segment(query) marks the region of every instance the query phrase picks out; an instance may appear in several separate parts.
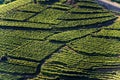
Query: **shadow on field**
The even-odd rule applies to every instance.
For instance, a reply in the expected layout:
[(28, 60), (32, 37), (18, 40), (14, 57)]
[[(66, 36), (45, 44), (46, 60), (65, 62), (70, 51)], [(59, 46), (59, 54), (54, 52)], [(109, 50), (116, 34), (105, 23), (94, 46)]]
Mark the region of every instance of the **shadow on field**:
[(55, 79), (58, 80), (98, 80), (100, 79), (86, 77), (84, 76), (79, 77), (79, 76), (74, 77), (70, 76), (60, 76), (62, 77)]
[(55, 2), (59, 2), (59, 0), (50, 0), (46, 1), (41, 1), (38, 3), (46, 5), (51, 5), (55, 3)]

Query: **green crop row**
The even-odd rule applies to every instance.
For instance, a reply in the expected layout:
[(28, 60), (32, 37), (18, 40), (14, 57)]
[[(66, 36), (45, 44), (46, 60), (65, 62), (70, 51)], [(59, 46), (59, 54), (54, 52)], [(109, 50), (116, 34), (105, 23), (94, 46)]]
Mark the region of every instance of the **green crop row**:
[(112, 37), (116, 38), (120, 38), (120, 31), (116, 30), (103, 30), (105, 29), (102, 30), (99, 32), (95, 34), (92, 35), (97, 36), (98, 36), (111, 38)]
[(56, 5), (52, 5), (51, 9), (52, 8), (63, 10), (67, 10), (66, 11), (72, 8), (70, 7), (72, 6), (66, 6), (62, 4), (54, 4)]
[(50, 41), (30, 41), (29, 44), (21, 46), (21, 47), (9, 53), (8, 54), (12, 56), (19, 57), (21, 57), (35, 60), (39, 61), (43, 59), (44, 58), (49, 55), (56, 50), (61, 46), (61, 44), (57, 45), (59, 44), (55, 44), (48, 42)]
[[(6, 54), (7, 52), (8, 57), (8, 61), (4, 62), (1, 62), (0, 67), (1, 65), (0, 70), (0, 72), (4, 72), (18, 75), (18, 76), (11, 76), (11, 75), (9, 76), (13, 78), (10, 78), (10, 79), (19, 78), (19, 76), (19, 74), (22, 78), (23, 75), (22, 74), (26, 75), (33, 74), (36, 72), (36, 69), (39, 63), (33, 62), (35, 61), (39, 61), (46, 57), (47, 56), (51, 54), (58, 49), (61, 45), (62, 44), (57, 45), (59, 44), (50, 43), (49, 41), (43, 41), (29, 40), (23, 41), (22, 39), (14, 40), (16, 39), (15, 35), (13, 38), (8, 38), (8, 34), (4, 35), (5, 33), (4, 31), (3, 34), (1, 32), (1, 36), (3, 36), (3, 39), (0, 39), (1, 41), (1, 48), (0, 52), (4, 50), (3, 54), (0, 53), (0, 56), (3, 56), (5, 52)], [(2, 76), (2, 78), (6, 76), (4, 75)], [(6, 79), (5, 77), (4, 79)]]
[(104, 9), (99, 5), (94, 2), (96, 0), (89, 0), (91, 1), (87, 0), (79, 0), (77, 4), (77, 6), (80, 8), (73, 8), (69, 11), (72, 12), (82, 12), (80, 13), (85, 12), (89, 13), (87, 12), (91, 13), (95, 13), (97, 12), (101, 13), (108, 12), (108, 11)]
[(51, 29), (51, 26), (48, 24), (34, 23), (28, 22), (24, 22), (10, 21), (2, 21), (1, 19), (0, 24), (0, 26), (4, 26), (5, 28), (5, 26), (12, 27), (21, 27), (25, 28), (23, 27), (28, 28), (38, 28), (47, 29)]
[[(19, 57), (18, 59), (14, 59), (10, 58), (7, 62), (8, 63), (19, 65), (22, 65), (32, 67), (36, 68), (37, 67), (39, 63), (35, 62), (33, 62), (25, 60), (19, 60)], [(13, 54), (13, 56), (14, 56), (14, 55)]]
[(22, 78), (22, 76), (16, 75), (16, 76), (9, 74), (2, 74), (4, 73), (0, 74), (0, 79), (3, 80), (3, 79), (6, 80), (10, 80), (8, 79), (14, 80), (18, 80), (16, 79)]
[(80, 52), (83, 51), (81, 52), (86, 52), (88, 56), (89, 55), (99, 55), (112, 56), (116, 56), (120, 54), (120, 42), (117, 40), (115, 40), (113, 39), (114, 40), (101, 38), (90, 37), (91, 36), (81, 39), (70, 42), (68, 45), (76, 51)]
[[(88, 77), (87, 79), (93, 78), (97, 78), (99, 79), (103, 77), (102, 72), (100, 73), (99, 71), (95, 70), (97, 72), (95, 73), (93, 72), (88, 70), (87, 72), (87, 69), (95, 69), (100, 68), (104, 68), (107, 67), (103, 65), (108, 65), (108, 68), (113, 68), (115, 64), (117, 65), (119, 63), (120, 59), (116, 57), (112, 57), (98, 56), (86, 56), (79, 53), (79, 54), (72, 50), (67, 47), (64, 47), (64, 49), (63, 47), (59, 53), (56, 53), (48, 60), (46, 62), (42, 67), (41, 73), (34, 79), (37, 80), (38, 80), (42, 78), (44, 79), (42, 80), (47, 79), (51, 79), (55, 80), (56, 78), (63, 79), (67, 80), (72, 78), (72, 80), (78, 80), (82, 79), (83, 80), (87, 80), (83, 77)], [(107, 75), (107, 72), (103, 72), (104, 76), (108, 76)], [(109, 78), (111, 76), (109, 75), (108, 75)], [(102, 77), (97, 77), (100, 76)], [(115, 73), (117, 73), (116, 71)], [(99, 72), (100, 74), (98, 74)], [(112, 66), (109, 66), (110, 65)]]
[[(65, 49), (62, 49), (60, 53), (56, 54), (58, 53), (55, 54), (48, 60), (46, 62), (42, 67), (41, 74), (37, 76), (39, 77), (42, 78), (40, 77), (47, 76), (49, 78), (50, 77), (51, 78), (55, 78), (52, 80), (56, 80), (54, 79), (58, 77), (62, 76), (60, 77), (64, 76), (65, 77), (66, 76), (71, 77), (69, 76), (75, 77), (76, 76), (81, 76), (79, 75), (74, 74), (77, 73), (81, 74), (79, 73), (83, 71), (79, 69), (75, 66), (74, 67), (72, 66), (78, 63), (78, 62), (82, 60), (84, 56), (76, 53), (74, 51)], [(71, 74), (68, 73), (72, 72), (71, 73)]]
[(98, 24), (105, 23), (103, 22), (109, 21), (115, 19), (115, 17), (114, 16), (110, 16), (110, 17), (101, 18), (91, 19), (84, 20), (70, 21), (63, 21), (58, 25), (56, 25), (56, 28), (64, 28), (77, 27), (83, 27), (84, 25), (84, 27), (89, 25)]
[(10, 36), (12, 37), (8, 36), (1, 35), (0, 40), (0, 56), (2, 56), (6, 53), (8, 53), (15, 49), (16, 48), (26, 43), (27, 41), (26, 40), (15, 37)]
[(64, 19), (62, 20), (67, 19), (74, 19), (72, 20), (77, 19), (75, 20), (80, 19), (92, 18), (90, 19), (94, 18), (105, 17), (109, 16), (113, 16), (113, 14), (111, 13), (98, 13), (96, 14), (68, 14), (61, 16), (63, 17), (57, 18), (60, 19)]
[[(29, 21), (36, 22), (48, 23), (57, 24), (60, 22), (62, 21), (60, 20), (55, 20), (62, 15), (66, 14), (64, 13), (65, 12), (60, 10), (54, 9), (48, 9), (46, 10), (34, 17), (29, 20)], [(53, 16), (53, 14), (54, 14), (54, 15)]]
[(28, 11), (29, 12), (30, 11), (35, 12), (39, 12), (43, 10), (44, 8), (45, 10), (45, 6), (43, 6), (39, 4), (36, 4), (30, 3), (28, 4), (17, 8), (17, 10), (24, 11)]
[[(6, 30), (0, 29), (0, 36), (4, 37), (5, 38), (2, 38), (7, 40), (8, 36), (10, 37), (10, 35), (12, 39), (12, 37), (16, 37), (17, 36), (19, 38), (27, 39), (30, 40), (28, 39), (35, 40), (43, 40), (48, 36), (54, 34), (52, 32), (42, 31), (37, 30), (39, 31), (32, 31), (18, 30)], [(5, 40), (3, 40), (3, 41), (4, 41)]]
[(22, 65), (17, 65), (6, 62), (7, 63), (2, 63), (0, 64), (1, 68), (0, 66), (0, 72), (8, 72), (13, 73), (17, 72), (18, 74), (29, 73), (34, 73), (36, 70), (36, 68), (26, 66)]
[(32, 1), (30, 0), (17, 0), (13, 2), (5, 5), (1, 7), (0, 8), (0, 13), (4, 13), (14, 9), (18, 7), (26, 4)]
[[(6, 74), (2, 75), (2, 73), (0, 79), (7, 79), (7, 80), (10, 79), (15, 80), (23, 77), (25, 74), (34, 74), (36, 71), (36, 69), (39, 63), (27, 61), (25, 60), (19, 60), (19, 58), (17, 59), (8, 58), (10, 59), (6, 62), (4, 63), (3, 61), (0, 65), (1, 67), (0, 68), (0, 72), (12, 73), (11, 74), (11, 75)], [(24, 75), (20, 75), (23, 74), (24, 74)], [(15, 74), (17, 75), (14, 75)], [(8, 78), (7, 77), (8, 75)]]
[(10, 14), (6, 14), (8, 13), (1, 15), (3, 16), (0, 16), (1, 19), (5, 19), (16, 20), (24, 20), (28, 18), (33, 15), (33, 13), (29, 13), (14, 11), (16, 12), (11, 12)]
[(67, 1), (65, 0), (59, 0), (59, 2), (54, 3), (57, 4), (62, 4)]
[(92, 9), (86, 8), (73, 8), (69, 11), (75, 13), (83, 13), (81, 12), (88, 13), (105, 13), (109, 11), (103, 9), (97, 10), (90, 8)]
[(75, 30), (67, 31), (60, 33), (54, 35), (48, 38), (50, 40), (61, 41), (66, 42), (74, 39), (79, 38), (86, 35), (96, 31), (98, 29), (91, 29), (87, 30), (89, 29), (85, 30), (84, 29), (82, 30)]
[(46, 39), (44, 38), (54, 33), (50, 32), (46, 32), (40, 31), (31, 31), (17, 30), (4, 30), (0, 29), (0, 37), (1, 35), (0, 40), (0, 56), (2, 56), (6, 53), (8, 53), (12, 51), (16, 48), (20, 47), (21, 45), (26, 44), (27, 41), (28, 43), (28, 40), (38, 40), (38, 41)]
[(82, 7), (86, 7), (98, 9), (102, 9), (103, 8), (99, 5), (95, 3), (91, 3), (86, 1), (87, 2), (83, 1), (84, 2), (81, 1), (77, 3), (78, 6), (82, 8)]

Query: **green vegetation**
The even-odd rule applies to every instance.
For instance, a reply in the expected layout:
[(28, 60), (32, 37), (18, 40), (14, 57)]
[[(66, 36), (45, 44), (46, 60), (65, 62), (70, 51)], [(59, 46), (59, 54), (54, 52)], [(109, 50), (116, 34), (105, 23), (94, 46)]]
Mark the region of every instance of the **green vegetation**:
[(111, 16), (109, 17), (101, 18), (97, 19), (96, 17), (96, 19), (92, 19), (80, 20), (64, 21), (62, 22), (58, 25), (57, 26), (56, 28), (71, 28), (78, 27), (78, 28), (82, 27), (86, 27), (86, 26), (98, 24), (103, 23), (107, 21), (113, 20), (115, 17)]
[[(48, 9), (43, 12), (44, 13), (39, 14), (36, 16), (30, 19), (29, 21), (36, 22), (48, 23), (57, 24), (62, 21), (60, 20), (56, 20), (58, 17), (64, 15), (64, 12), (60, 10), (50, 9)], [(54, 15), (53, 16), (53, 14), (54, 14)]]
[(81, 8), (72, 8), (70, 11), (70, 12), (75, 13), (105, 13), (109, 11), (102, 9), (96, 9), (98, 10), (91, 8), (83, 8), (79, 7)]
[(5, 5), (1, 7), (0, 8), (0, 13), (4, 13), (14, 9), (15, 8), (21, 6), (30, 2), (32, 1), (30, 0), (17, 0), (13, 2)]
[(3, 26), (14, 27), (12, 26), (17, 27), (21, 27), (25, 28), (23, 27), (28, 28), (36, 28), (49, 29), (53, 27), (48, 24), (36, 23), (24, 22), (10, 21), (0, 21), (0, 25)]
[(117, 39), (118, 38), (120, 38), (120, 31), (116, 30), (103, 30), (105, 29), (102, 30), (99, 32), (93, 35), (96, 36), (105, 37), (112, 38), (113, 37)]
[[(119, 64), (120, 59), (115, 57), (96, 56), (92, 56), (82, 55), (81, 53), (77, 53), (74, 51), (70, 49), (67, 46), (62, 49), (61, 49), (60, 53), (56, 53), (50, 58), (52, 59), (47, 60), (45, 64), (42, 67), (41, 74), (39, 74), (35, 80), (39, 80), (39, 78), (43, 79), (44, 80), (44, 79), (51, 80), (51, 79), (55, 80), (59, 78), (59, 79), (72, 80), (91, 80), (95, 79), (96, 80), (98, 78), (104, 80), (111, 78), (109, 77), (116, 79), (117, 77), (115, 78), (114, 75), (115, 77), (115, 73), (119, 73), (116, 71), (116, 72), (112, 72), (108, 71), (109, 72), (103, 71), (104, 72), (99, 72), (100, 68), (104, 70), (106, 69), (104, 68), (109, 68), (111, 69), (118, 66), (116, 65)], [(117, 76), (119, 76), (119, 74), (116, 75)], [(109, 74), (111, 73), (112, 75)]]
[(35, 12), (39, 12), (44, 9), (44, 6), (42, 6), (38, 4), (27, 4), (27, 5), (16, 8), (21, 11), (27, 11), (30, 12), (28, 11)]
[(97, 9), (101, 9), (103, 8), (94, 2), (88, 1), (89, 2), (85, 1), (87, 2), (81, 1), (78, 2), (80, 3), (77, 3), (78, 6), (82, 8), (92, 8)]
[(75, 0), (78, 1), (74, 4), (66, 4), (66, 0), (38, 0), (37, 4), (30, 0), (16, 0), (16, 1), (0, 6), (0, 64), (0, 80), (119, 80), (120, 78), (120, 48), (120, 21), (113, 21), (118, 18), (113, 13), (105, 9), (101, 6), (94, 1), (96, 0)]
[(44, 58), (48, 55), (49, 55), (61, 46), (59, 43), (59, 45), (57, 44), (53, 44), (47, 41), (43, 42), (44, 41), (31, 41), (33, 42), (30, 41), (27, 45), (23, 45), (24, 47), (21, 46), (20, 50), (19, 48), (9, 53), (8, 55), (12, 55), (10, 56), (14, 55), (15, 57), (19, 57), (31, 59), (38, 61), (42, 60)]
[[(1, 39), (3, 36), (3, 39), (7, 38), (9, 37), (7, 36), (11, 37), (15, 37), (18, 36), (16, 37), (26, 39), (24, 38), (29, 39), (43, 40), (48, 36), (54, 34), (52, 32), (44, 31), (39, 31), (41, 30), (36, 31), (32, 31), (18, 30), (8, 30), (0, 29), (0, 36), (2, 36)], [(6, 39), (6, 40), (7, 40), (8, 39)], [(3, 40), (3, 41), (4, 41), (5, 40)]]
[(0, 77), (2, 79), (10, 80), (8, 79), (14, 80), (16, 80), (23, 77), (21, 76), (15, 76), (8, 74), (1, 74)]
[[(90, 36), (87, 37), (82, 39), (76, 40), (74, 41), (69, 43), (68, 45), (76, 51), (80, 52), (78, 51), (82, 52), (89, 53), (88, 55), (101, 55), (110, 56), (119, 55), (120, 51), (120, 42), (118, 40), (114, 40), (101, 38), (89, 37)], [(95, 43), (92, 43), (93, 42)]]
[(5, 19), (16, 20), (23, 20), (27, 18), (28, 18), (34, 14), (32, 13), (19, 12), (18, 11), (16, 12), (11, 12), (11, 14), (5, 14), (1, 16), (1, 19)]
[(50, 40), (59, 41), (65, 42), (69, 42), (70, 40), (74, 40), (74, 39), (82, 37), (91, 33), (97, 31), (97, 29), (83, 30), (85, 29), (81, 30), (75, 30), (67, 31), (53, 35), (54, 36), (49, 37)]
[(79, 14), (67, 14), (61, 17), (60, 18), (60, 19), (64, 20), (68, 19), (66, 20), (74, 19), (72, 20), (77, 19), (87, 19), (96, 18), (100, 18), (105, 17), (112, 16), (114, 15), (110, 13), (106, 13), (100, 14), (102, 13), (98, 13), (96, 14), (90, 14), (92, 15), (88, 14), (81, 14), (83, 15)]

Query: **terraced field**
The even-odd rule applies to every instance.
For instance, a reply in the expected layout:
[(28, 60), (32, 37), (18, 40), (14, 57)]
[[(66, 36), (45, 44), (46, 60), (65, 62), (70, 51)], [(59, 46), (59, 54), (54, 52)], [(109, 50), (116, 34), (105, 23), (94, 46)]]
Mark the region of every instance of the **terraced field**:
[[(53, 1), (48, 2), (39, 0), (40, 4), (35, 4), (29, 0), (25, 0), (27, 1), (21, 0), (22, 1), (17, 0), (17, 1), (7, 4), (6, 6), (0, 7), (0, 46), (0, 80), (119, 80), (120, 78), (120, 34), (120, 23), (117, 19), (115, 14), (105, 9), (101, 6), (94, 1), (96, 0), (78, 0), (75, 5), (71, 5), (65, 4), (65, 0)], [(2, 60), (5, 56), (8, 60)]]

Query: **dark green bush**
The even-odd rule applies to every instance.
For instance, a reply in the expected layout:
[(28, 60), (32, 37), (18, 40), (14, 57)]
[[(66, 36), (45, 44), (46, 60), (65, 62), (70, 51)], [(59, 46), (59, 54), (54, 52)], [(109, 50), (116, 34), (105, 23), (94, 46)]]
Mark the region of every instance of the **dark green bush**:
[(14, 1), (16, 0), (0, 0), (0, 4), (6, 4)]

